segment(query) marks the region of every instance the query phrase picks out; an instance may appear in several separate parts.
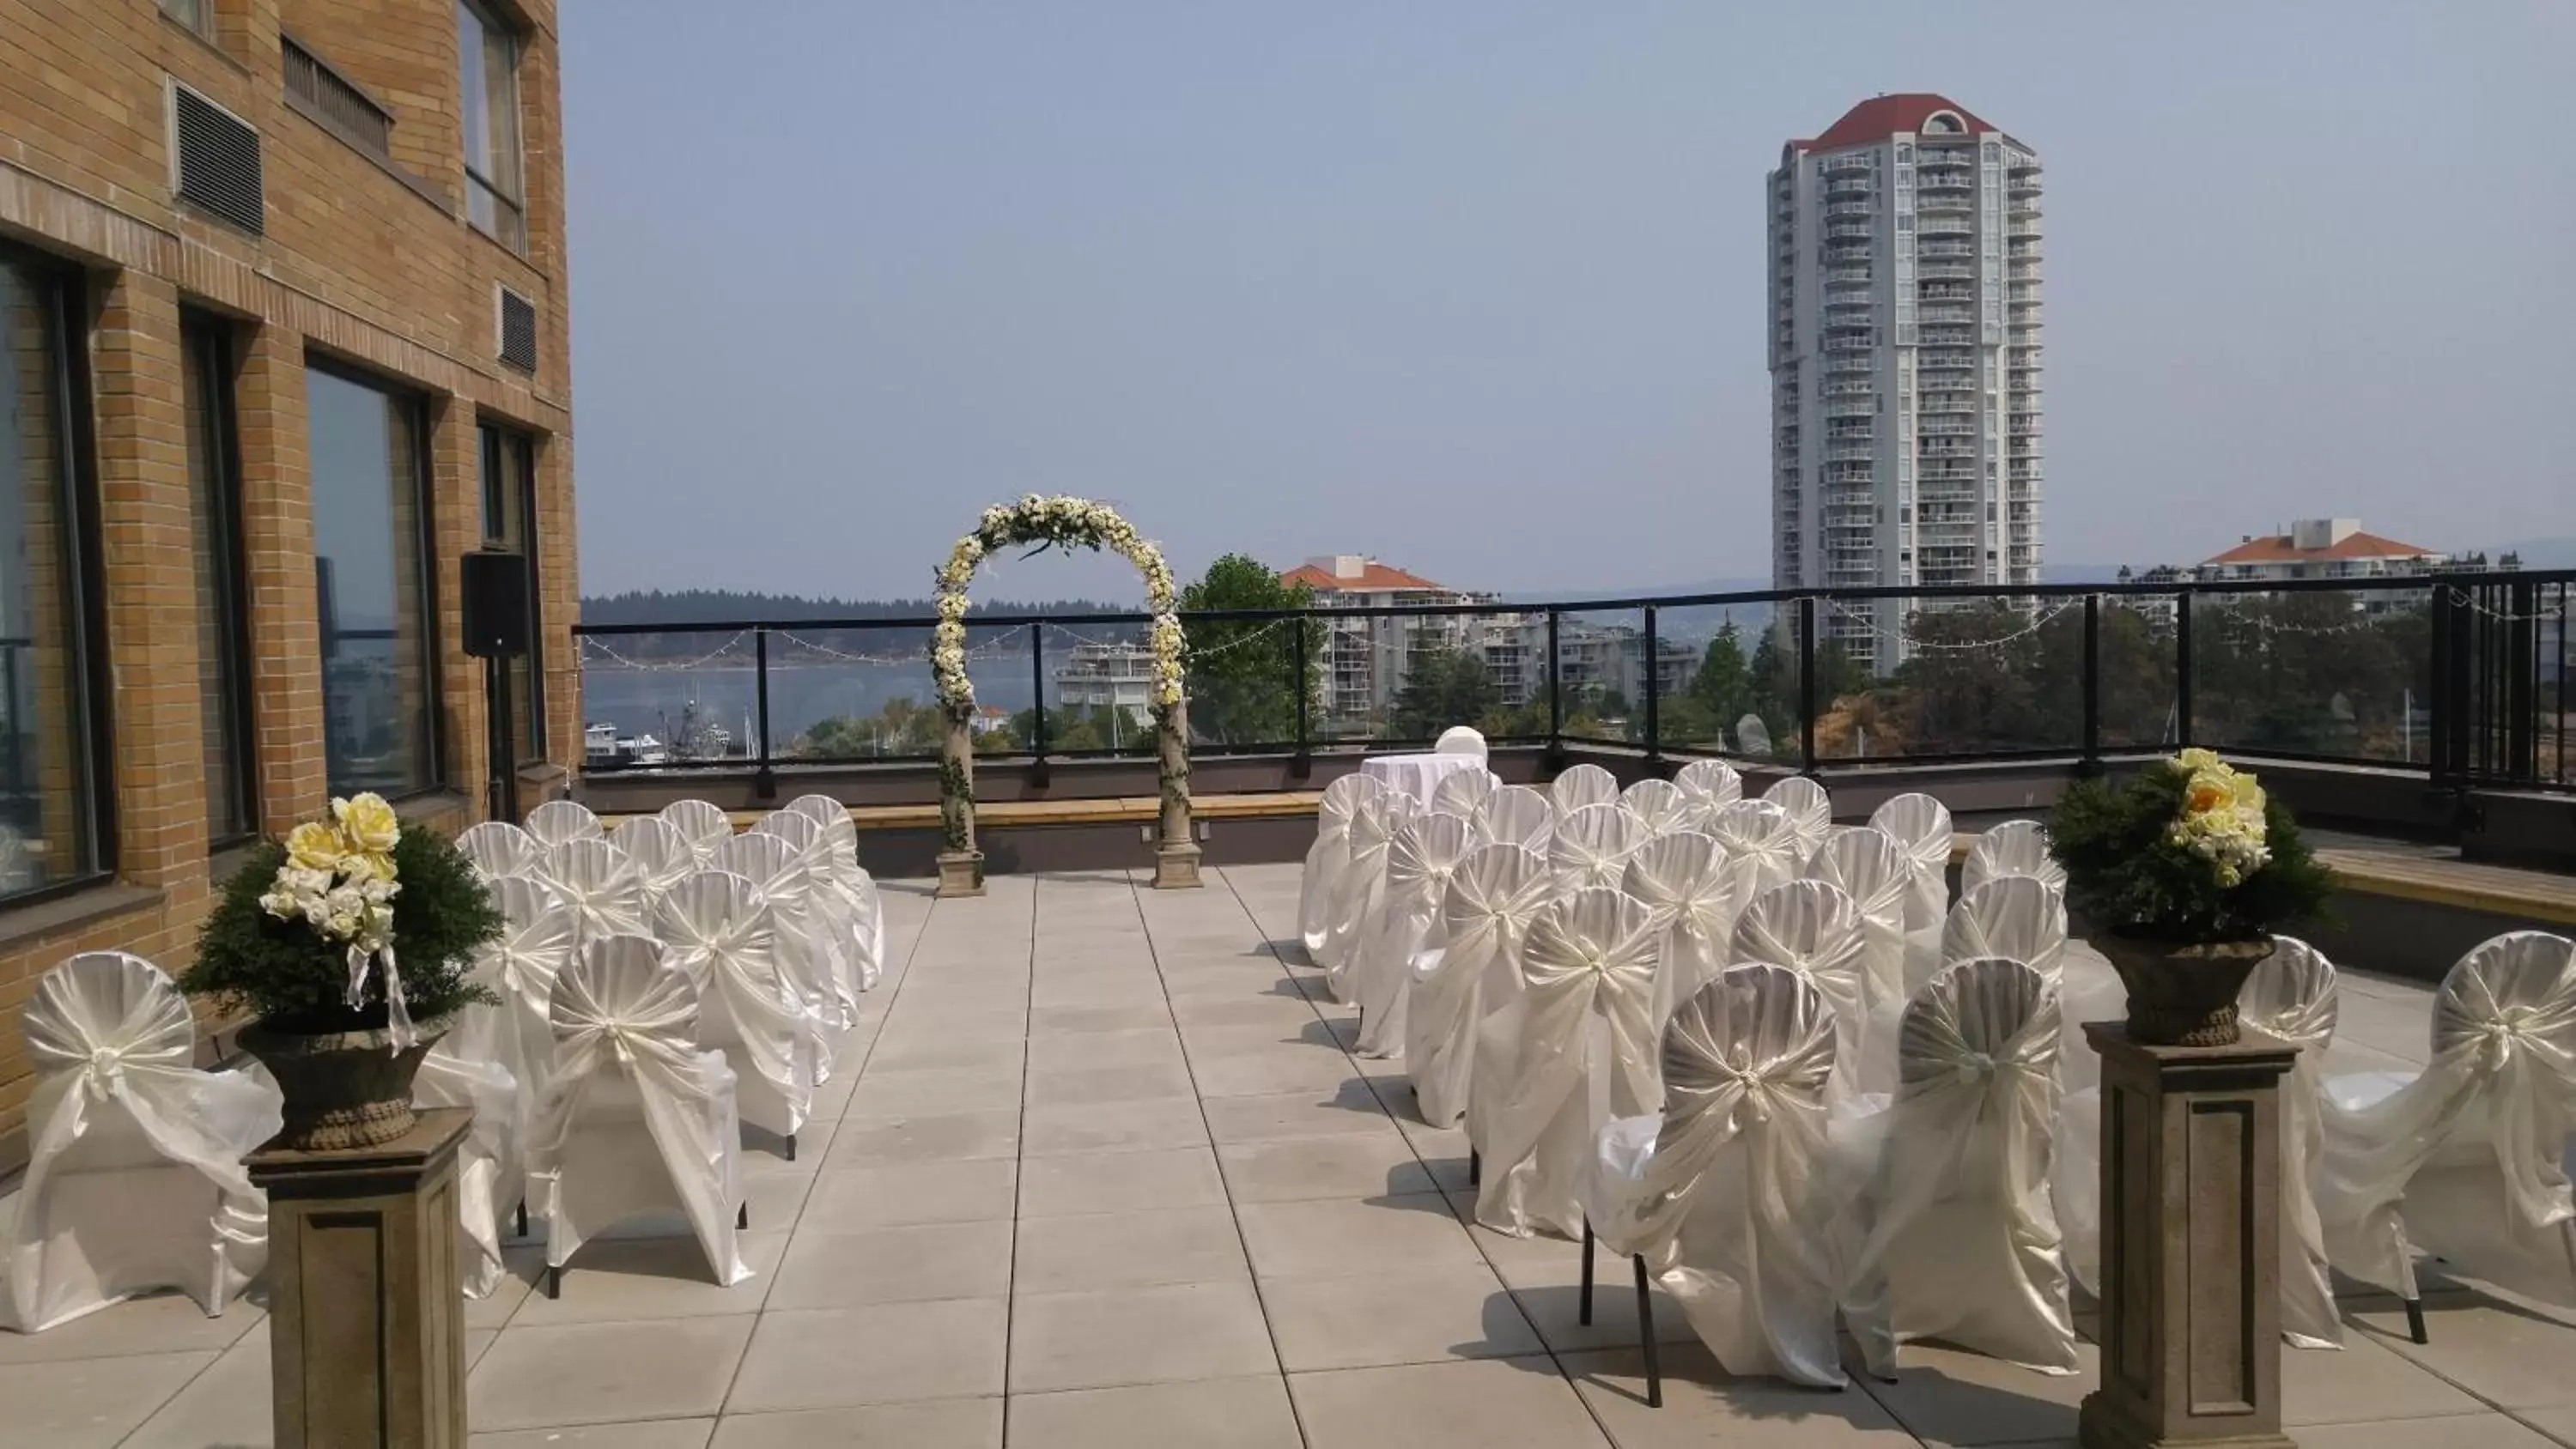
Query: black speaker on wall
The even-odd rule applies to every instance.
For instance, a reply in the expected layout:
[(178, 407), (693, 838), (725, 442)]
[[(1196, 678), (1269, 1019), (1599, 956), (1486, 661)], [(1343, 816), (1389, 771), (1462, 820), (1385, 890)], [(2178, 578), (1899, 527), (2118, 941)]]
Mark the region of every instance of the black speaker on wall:
[(464, 651), (470, 656), (483, 658), (512, 657), (527, 654), (530, 646), (529, 592), (527, 560), (519, 553), (485, 549), (461, 555), (461, 595)]

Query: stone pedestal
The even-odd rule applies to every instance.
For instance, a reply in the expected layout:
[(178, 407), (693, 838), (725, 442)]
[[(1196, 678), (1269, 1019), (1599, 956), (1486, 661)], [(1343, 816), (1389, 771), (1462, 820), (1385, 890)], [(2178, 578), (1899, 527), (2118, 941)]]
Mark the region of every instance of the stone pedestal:
[(246, 1162), (252, 1180), (267, 1192), (274, 1435), (278, 1449), (463, 1449), (468, 1435), (456, 1151), (472, 1123), (470, 1109), (422, 1109), (411, 1132), (380, 1146), (325, 1152), (261, 1151)]
[(2292, 1449), (2281, 1429), (2279, 1361), (2280, 1079), (2292, 1066), (2298, 1048), (2249, 1030), (2234, 1046), (2201, 1048), (2133, 1044), (2120, 1023), (2095, 1022), (2083, 1029), (2102, 1058), (2101, 1203), (2101, 1386), (2082, 1403), (2078, 1442), (2087, 1449)]
[(935, 896), (939, 898), (972, 897), (985, 894), (982, 852), (978, 851), (941, 852), (936, 858), (938, 877)]
[(1201, 849), (1196, 844), (1158, 845), (1155, 856), (1155, 872), (1152, 883), (1156, 889), (1188, 889), (1201, 887), (1200, 867)]

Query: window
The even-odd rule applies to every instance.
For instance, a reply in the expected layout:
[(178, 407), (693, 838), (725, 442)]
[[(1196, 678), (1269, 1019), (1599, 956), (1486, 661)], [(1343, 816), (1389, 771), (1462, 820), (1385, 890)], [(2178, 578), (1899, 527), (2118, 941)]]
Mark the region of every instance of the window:
[(479, 430), (483, 503), (483, 529), (486, 542), (521, 554), (527, 559), (529, 652), (511, 661), (509, 683), (513, 748), (522, 760), (543, 760), (545, 756), (541, 613), (536, 533), (534, 442), (528, 435), (486, 423)]
[(183, 324), (183, 387), (197, 622), (203, 770), (210, 846), (218, 848), (246, 839), (257, 829), (255, 786), (257, 775), (247, 657), (247, 596), (241, 547), (239, 467), (231, 404), (234, 369), (231, 336), (221, 324), (191, 316)]
[(211, 39), (214, 33), (214, 0), (160, 0), (160, 8), (164, 14), (201, 36)]
[(79, 353), (72, 346), (75, 284), (65, 275), (0, 250), (0, 899), (19, 897), (101, 874), (108, 866), (106, 733), (90, 644), (104, 633), (97, 613), (95, 532), (91, 498), (81, 474)]
[(327, 780), (334, 795), (361, 790), (410, 794), (438, 783), (434, 719), (437, 698), (428, 559), (424, 426), (417, 400), (308, 362), (309, 462), (316, 551), (317, 613), (321, 648)]
[(515, 251), (525, 251), (526, 239), (521, 189), (522, 168), (517, 79), (518, 41), (511, 29), (474, 0), (457, 0), (460, 61), (460, 108), (469, 221)]

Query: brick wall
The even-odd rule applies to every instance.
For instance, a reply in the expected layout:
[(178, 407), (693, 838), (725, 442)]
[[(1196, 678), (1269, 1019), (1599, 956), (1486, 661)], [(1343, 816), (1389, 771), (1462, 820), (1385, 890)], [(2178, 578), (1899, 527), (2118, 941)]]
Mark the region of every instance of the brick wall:
[[(494, 4), (520, 31), (527, 248), (517, 254), (464, 221), (454, 0), (215, 0), (212, 38), (164, 18), (154, 0), (0, 1), (0, 239), (80, 268), (90, 437), (78, 441), (94, 457), (111, 701), (115, 879), (53, 900), (0, 907), (0, 1170), (21, 1160), (29, 1078), (17, 1014), (42, 972), (76, 951), (118, 947), (181, 970), (217, 880), (208, 842), (197, 602), (180, 324), (184, 307), (229, 319), (239, 366), (230, 398), (237, 427), (257, 809), (274, 830), (326, 806), (312, 503), (307, 466), (306, 356), (319, 353), (422, 396), (426, 429), (445, 789), (406, 805), (413, 819), (450, 830), (479, 815), (485, 765), (482, 668), (459, 649), (458, 556), (481, 539), (476, 422), (501, 420), (535, 435), (549, 756), (572, 763), (581, 747), (573, 624), (576, 605), (558, 76), (552, 0)], [(242, 117), (261, 135), (267, 229), (254, 238), (173, 198), (167, 125), (173, 79)], [(284, 92), (280, 34), (287, 33), (394, 113), (390, 156), (372, 156), (296, 108)], [(539, 365), (533, 377), (496, 361), (494, 286), (532, 298), (539, 313)]]

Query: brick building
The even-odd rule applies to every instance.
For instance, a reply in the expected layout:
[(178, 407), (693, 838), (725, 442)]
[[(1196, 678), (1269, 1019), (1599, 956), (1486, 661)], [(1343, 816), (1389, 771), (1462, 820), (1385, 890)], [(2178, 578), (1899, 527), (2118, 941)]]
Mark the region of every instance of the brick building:
[(451, 829), (479, 815), (490, 750), (483, 667), (460, 650), (458, 557), (492, 539), (530, 553), (540, 622), (537, 659), (516, 677), (512, 732), (520, 758), (571, 763), (580, 747), (560, 114), (554, 0), (0, 0), (0, 346), (0, 1170), (23, 1160), (28, 1069), (16, 1015), (42, 972), (73, 951), (121, 947), (184, 968), (199, 919), (242, 847), (356, 789), (380, 789), (414, 821)]

